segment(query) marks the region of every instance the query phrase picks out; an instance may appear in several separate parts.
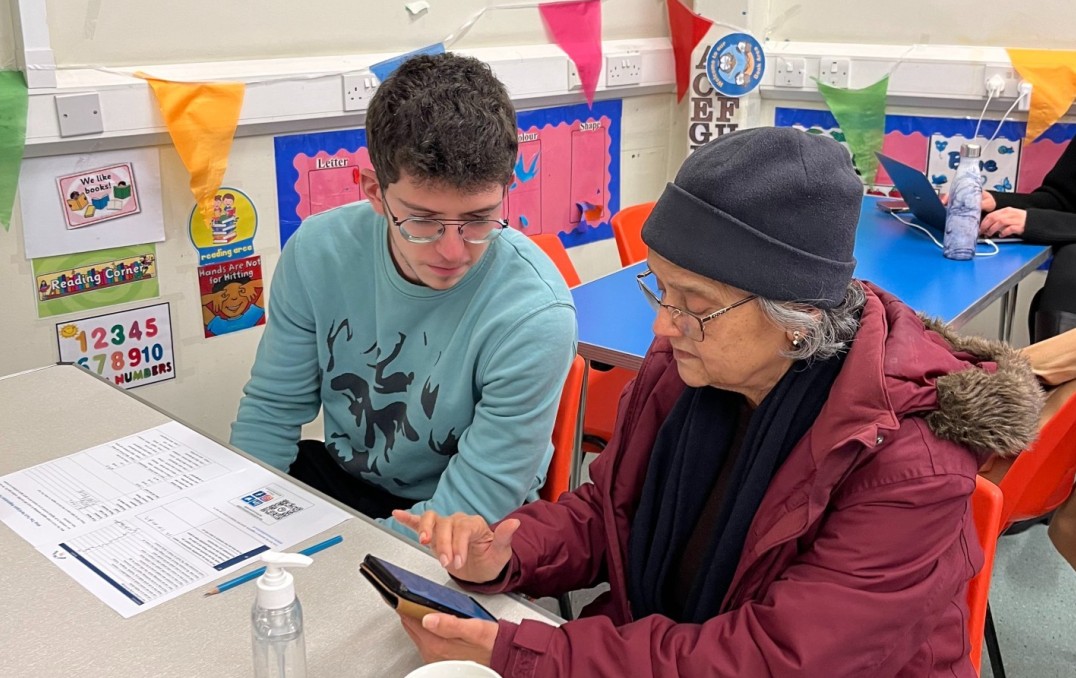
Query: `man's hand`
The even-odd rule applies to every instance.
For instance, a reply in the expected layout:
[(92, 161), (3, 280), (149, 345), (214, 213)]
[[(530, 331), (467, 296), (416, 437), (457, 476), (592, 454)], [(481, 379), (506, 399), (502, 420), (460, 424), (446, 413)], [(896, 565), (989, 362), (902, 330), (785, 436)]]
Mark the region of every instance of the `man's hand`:
[(426, 663), (444, 660), (470, 660), (485, 666), (490, 665), (494, 645), (498, 631), (498, 623), (476, 619), (462, 619), (451, 615), (434, 613), (425, 615), (421, 622), (410, 617), (399, 615), (402, 625), (415, 644)]
[(492, 530), (483, 518), (459, 513), (445, 517), (428, 510), (420, 517), (401, 510), (395, 510), (392, 515), (399, 523), (416, 532), (420, 544), (428, 546), (441, 563), (451, 575), (461, 580), (476, 583), (486, 583), (497, 578), (511, 559), (512, 554), (511, 539), (521, 523), (516, 519), (507, 519), (498, 524), (496, 530)]
[(989, 212), (982, 220), (979, 231), (981, 236), (998, 238), (1013, 237), (1021, 237), (1024, 232), (1027, 214), (1026, 210), (1009, 207)]

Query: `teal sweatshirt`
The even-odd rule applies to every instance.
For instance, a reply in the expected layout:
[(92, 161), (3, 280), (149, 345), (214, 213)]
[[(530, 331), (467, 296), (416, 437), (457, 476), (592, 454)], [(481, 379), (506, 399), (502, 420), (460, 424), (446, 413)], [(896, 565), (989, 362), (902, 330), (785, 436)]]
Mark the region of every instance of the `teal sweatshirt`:
[[(296, 458), (300, 429), (324, 408), (325, 444), (345, 470), (398, 496), (416, 500), (412, 512), (476, 513), (492, 523), (537, 495), (552, 455), (551, 434), (562, 385), (575, 351), (576, 321), (570, 294), (554, 264), (526, 236), (508, 228), (492, 243), (479, 261), (452, 289), (438, 291), (406, 281), (397, 271), (388, 250), (387, 221), (366, 202), (346, 205), (308, 218), (284, 247), (269, 290), (268, 319), (232, 430), (232, 444), (285, 472)], [(410, 537), (411, 533), (390, 518), (383, 523)]]

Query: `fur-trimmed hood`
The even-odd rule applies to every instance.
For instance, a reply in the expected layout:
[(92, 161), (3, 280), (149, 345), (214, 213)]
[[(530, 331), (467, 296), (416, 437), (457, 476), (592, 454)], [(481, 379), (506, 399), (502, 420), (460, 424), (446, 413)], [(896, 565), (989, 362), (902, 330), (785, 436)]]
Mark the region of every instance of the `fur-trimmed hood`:
[(953, 349), (954, 353), (972, 356), (977, 363), (988, 361), (996, 366), (995, 370), (972, 368), (939, 377), (936, 381), (938, 408), (926, 417), (929, 427), (940, 438), (964, 444), (978, 451), (1012, 457), (1029, 446), (1038, 435), (1039, 419), (1044, 402), (1044, 393), (1026, 356), (1009, 345), (1002, 342), (969, 336), (961, 336), (941, 321), (924, 317), (922, 319), (927, 329), (940, 335)]
[(1036, 438), (1045, 395), (1025, 355), (1003, 342), (959, 335), (942, 322), (920, 316), (895, 297), (867, 282), (868, 297), (857, 336), (849, 355), (849, 362), (856, 354), (861, 391), (857, 401), (847, 403), (864, 414), (874, 411), (881, 429), (895, 427), (898, 420), (907, 416), (922, 416), (935, 436), (971, 449), (983, 459), (990, 455), (1013, 456), (1027, 448)]

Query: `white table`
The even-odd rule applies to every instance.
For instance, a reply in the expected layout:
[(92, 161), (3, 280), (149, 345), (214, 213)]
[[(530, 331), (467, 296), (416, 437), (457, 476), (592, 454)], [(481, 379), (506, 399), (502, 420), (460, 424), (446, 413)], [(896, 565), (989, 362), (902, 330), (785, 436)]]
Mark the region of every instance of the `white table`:
[[(75, 676), (143, 677), (246, 676), (252, 673), (249, 612), (254, 596), (253, 582), (205, 599), (199, 589), (126, 620), (48, 561), (8, 527), (0, 523), (0, 676), (66, 677)], [(295, 550), (340, 533), (344, 542), (315, 555), (311, 568), (295, 571), (297, 591), (304, 608), (309, 675), (401, 677), (422, 663), (396, 616), (357, 572), (363, 555), (371, 552), (440, 582), (448, 577), (428, 553), (349, 509), (352, 519), (291, 549)], [(0, 378), (0, 476), (172, 421), (167, 414), (75, 366), (52, 366)], [(558, 623), (558, 618), (527, 602), (510, 596), (476, 596), (494, 615), (515, 621), (528, 617)]]

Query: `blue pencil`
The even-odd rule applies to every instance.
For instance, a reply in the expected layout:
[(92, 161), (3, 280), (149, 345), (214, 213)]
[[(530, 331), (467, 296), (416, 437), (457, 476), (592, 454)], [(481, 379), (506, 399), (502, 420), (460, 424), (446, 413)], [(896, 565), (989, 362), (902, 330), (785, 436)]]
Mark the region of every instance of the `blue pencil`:
[[(202, 595), (205, 597), (218, 594), (252, 580), (260, 576), (266, 571), (266, 567), (261, 567), (217, 585), (217, 586)], [(337, 544), (343, 540), (342, 536), (338, 535), (331, 538), (308, 547), (298, 552), (298, 553), (309, 556), (319, 552)]]

